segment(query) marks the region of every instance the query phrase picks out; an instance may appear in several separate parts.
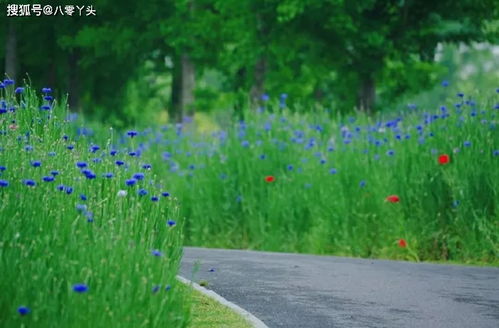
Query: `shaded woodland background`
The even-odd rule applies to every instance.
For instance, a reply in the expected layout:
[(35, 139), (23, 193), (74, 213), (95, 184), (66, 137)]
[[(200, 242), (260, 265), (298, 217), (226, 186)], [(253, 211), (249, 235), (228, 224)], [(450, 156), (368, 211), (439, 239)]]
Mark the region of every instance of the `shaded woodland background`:
[[(473, 70), (480, 70), (480, 62), (497, 62), (498, 54), (493, 45), (499, 44), (499, 2), (491, 0), (433, 1), (389, 0), (169, 0), (128, 1), (95, 0), (90, 2), (72, 0), (72, 5), (93, 5), (97, 12), (96, 17), (6, 17), (6, 4), (11, 3), (34, 3), (25, 1), (1, 1), (0, 46), (0, 60), (7, 75), (19, 83), (25, 79), (37, 87), (51, 86), (59, 96), (68, 94), (69, 109), (97, 119), (111, 122), (117, 126), (126, 126), (152, 120), (180, 121), (193, 113), (235, 108), (258, 107), (267, 99), (290, 99), (308, 109), (323, 105), (343, 114), (356, 109), (368, 111), (383, 110), (446, 79), (453, 80), (463, 64), (462, 58), (477, 64)], [(495, 76), (493, 64), (487, 64), (482, 73)], [(462, 53), (474, 48), (474, 53), (456, 60), (455, 53)], [(45, 1), (41, 4), (66, 5), (64, 1)]]

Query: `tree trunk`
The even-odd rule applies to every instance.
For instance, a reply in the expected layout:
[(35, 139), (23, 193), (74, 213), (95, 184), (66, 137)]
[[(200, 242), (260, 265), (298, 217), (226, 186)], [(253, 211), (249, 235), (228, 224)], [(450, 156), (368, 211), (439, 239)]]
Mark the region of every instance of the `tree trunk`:
[(250, 93), (251, 101), (254, 106), (258, 103), (261, 97), (264, 92), (264, 85), (267, 65), (267, 61), (265, 57), (261, 56), (257, 62), (254, 69), (254, 75), (253, 84)]
[(79, 70), (78, 66), (80, 55), (79, 49), (73, 49), (70, 54), (68, 58), (69, 72), (69, 84), (68, 88), (69, 92), (69, 96), (68, 103), (70, 108), (72, 112), (80, 111), (80, 81), (79, 83), (80, 77)]
[(182, 93), (182, 74), (181, 61), (179, 56), (175, 55), (173, 58), (172, 76), (171, 97), (171, 104), (169, 110), (169, 118), (170, 122), (181, 122), (182, 120), (181, 91)]
[(364, 111), (370, 113), (374, 107), (375, 101), (375, 82), (373, 76), (363, 76), (360, 80), (360, 84), (358, 92), (358, 99), (357, 106), (359, 110)]
[(172, 122), (182, 122), (183, 114), (185, 113), (189, 116), (194, 115), (194, 109), (193, 105), (194, 101), (195, 73), (195, 66), (188, 54), (182, 53), (182, 54), (175, 56), (173, 62), (171, 97), (171, 104), (169, 112), (169, 116)]
[(185, 112), (189, 116), (194, 116), (194, 99), (195, 77), (195, 66), (188, 54), (183, 53), (181, 57), (182, 72), (181, 81), (181, 100), (180, 100), (183, 112)]
[(5, 71), (8, 77), (12, 79), (16, 80), (17, 76), (17, 35), (13, 20), (9, 18), (8, 22), (8, 26), (6, 42), (5, 65)]

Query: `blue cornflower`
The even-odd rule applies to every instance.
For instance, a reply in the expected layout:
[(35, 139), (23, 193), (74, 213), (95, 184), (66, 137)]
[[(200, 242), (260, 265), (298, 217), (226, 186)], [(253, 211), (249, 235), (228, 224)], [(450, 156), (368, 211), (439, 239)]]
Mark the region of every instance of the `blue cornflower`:
[(52, 91), (52, 89), (50, 88), (44, 87), (46, 88), (42, 88), (42, 93), (51, 93)]
[(176, 225), (176, 222), (173, 220), (168, 220), (167, 223), (168, 226), (172, 227)]
[(0, 172), (2, 172), (6, 170), (6, 167), (4, 166), (0, 166)]
[(138, 132), (133, 130), (131, 130), (127, 132), (127, 135), (132, 138), (136, 136), (137, 136)]
[(30, 145), (28, 145), (24, 147), (24, 150), (28, 152), (33, 150), (33, 147)]
[(15, 83), (14, 80), (10, 79), (6, 79), (3, 81), (6, 86), (9, 85), (13, 85)]
[(25, 306), (19, 306), (17, 310), (20, 315), (23, 316), (29, 314), (31, 312), (30, 308), (29, 308)]
[(210, 272), (215, 272), (215, 269), (214, 268), (210, 268), (209, 271)]
[(70, 195), (68, 194), (72, 194), (73, 190), (73, 188), (68, 186), (65, 186), (64, 189), (66, 193), (66, 194)]
[(455, 208), (459, 206), (460, 202), (459, 200), (454, 200), (452, 204), (452, 207)]
[(61, 184), (57, 186), (57, 190), (62, 191), (65, 189), (65, 186)]
[(92, 145), (90, 148), (90, 152), (94, 153), (98, 151), (100, 148), (98, 145)]
[(137, 182), (137, 179), (131, 178), (133, 179), (129, 179), (125, 181), (126, 185), (130, 186), (134, 186)]
[(23, 93), (25, 89), (23, 87), (19, 87), (15, 89), (15, 93), (18, 94), (19, 94)]
[(0, 180), (0, 187), (7, 187), (9, 186), (9, 182), (5, 180)]
[(67, 135), (63, 135), (62, 139), (63, 137), (63, 140), (67, 141), (69, 138)]
[(321, 159), (320, 161), (320, 165), (321, 163), (322, 165), (326, 163), (327, 161), (325, 159)]
[(96, 176), (94, 172), (88, 169), (84, 169), (80, 171), (82, 172), (81, 173), (88, 179), (92, 179), (96, 178)]
[(102, 159), (98, 157), (91, 160), (95, 163), (101, 163), (102, 161)]
[(131, 151), (127, 154), (129, 154), (129, 156), (133, 157), (137, 156), (137, 152), (133, 151)]
[(124, 161), (118, 160), (114, 162), (116, 163), (115, 164), (119, 166), (121, 166), (125, 164)]
[(241, 145), (244, 147), (249, 147), (249, 141), (245, 140), (241, 142)]
[(162, 256), (162, 253), (158, 250), (154, 250), (150, 253), (154, 256), (158, 256), (156, 257)]
[(31, 164), (33, 167), (40, 167), (41, 165), (41, 161), (35, 160), (36, 161), (32, 161)]
[(157, 285), (152, 288), (152, 293), (154, 293), (158, 292), (161, 287), (160, 285)]
[(83, 293), (87, 292), (89, 288), (88, 287), (86, 284), (76, 284), (74, 285), (73, 286), (73, 291), (79, 293)]
[(83, 204), (77, 204), (76, 207), (77, 211), (80, 212), (86, 212), (87, 208), (87, 205)]
[(52, 101), (53, 99), (53, 97), (51, 96), (44, 96), (43, 99), (47, 101)]
[(5, 84), (2, 82), (0, 82), (0, 89), (4, 89), (5, 88)]
[(78, 168), (86, 168), (88, 166), (86, 162), (77, 162), (76, 165)]
[(449, 82), (446, 80), (445, 80), (441, 82), (441, 84), (444, 88), (445, 87), (449, 86)]
[(388, 150), (387, 153), (388, 156), (393, 156), (394, 154), (394, 150)]
[(160, 194), (164, 197), (169, 197), (170, 195), (170, 193), (168, 192), (163, 192)]
[(288, 165), (287, 168), (289, 171), (293, 170), (294, 166), (293, 168), (293, 165)]
[(36, 186), (36, 182), (34, 180), (30, 179), (26, 179), (22, 181), (24, 182), (23, 183), (27, 186), (32, 187)]
[(52, 170), (50, 173), (51, 175), (55, 177), (55, 176), (59, 175), (59, 171), (55, 170)]
[(463, 144), (465, 147), (470, 147), (471, 146), (471, 142), (469, 141), (464, 141)]
[(111, 150), (110, 153), (111, 156), (115, 156), (118, 152), (117, 150)]
[(168, 284), (165, 288), (165, 291), (169, 291), (171, 288), (170, 284), (169, 286)]
[(269, 100), (269, 95), (265, 93), (261, 95), (261, 100), (264, 101), (264, 102)]
[(329, 171), (330, 174), (336, 174), (337, 173), (337, 169), (333, 168), (332, 167)]
[(499, 150), (494, 150), (493, 152), (493, 156), (499, 156)]
[(51, 106), (49, 105), (43, 105), (39, 108), (42, 110), (45, 110), (46, 111), (51, 109)]
[(160, 201), (159, 200), (159, 197), (155, 196), (152, 196), (151, 199), (151, 201), (156, 202)]
[(80, 194), (80, 198), (82, 201), (86, 201), (87, 200), (87, 196), (83, 194)]
[(144, 169), (149, 170), (152, 168), (152, 165), (150, 164), (145, 164), (141, 167)]
[(74, 149), (74, 145), (68, 145), (66, 148), (69, 150), (73, 150)]
[(104, 173), (103, 175), (105, 178), (109, 178), (108, 179), (113, 177), (114, 176), (113, 173), (109, 172), (108, 173)]
[(194, 170), (195, 169), (195, 165), (193, 164), (191, 164), (187, 167), (191, 170)]
[(56, 152), (52, 151), (50, 153), (49, 151), (47, 155), (51, 157), (52, 157), (56, 156)]
[(136, 173), (133, 175), (133, 179), (134, 177), (136, 180), (140, 180), (139, 181), (144, 179), (145, 177), (145, 175), (144, 174), (139, 172), (140, 173)]
[(148, 191), (145, 189), (139, 189), (138, 191), (138, 195), (140, 196), (144, 196), (148, 194)]
[(461, 92), (459, 92), (458, 94), (457, 92), (457, 97), (463, 98), (464, 96), (465, 95)]
[(45, 176), (41, 179), (45, 182), (53, 182), (55, 180), (54, 176)]
[(366, 181), (363, 180), (359, 182), (359, 186), (362, 188), (366, 186)]
[(93, 213), (88, 211), (87, 211), (85, 215), (86, 215), (87, 221), (87, 222), (92, 223), (90, 222), (94, 222), (93, 215)]

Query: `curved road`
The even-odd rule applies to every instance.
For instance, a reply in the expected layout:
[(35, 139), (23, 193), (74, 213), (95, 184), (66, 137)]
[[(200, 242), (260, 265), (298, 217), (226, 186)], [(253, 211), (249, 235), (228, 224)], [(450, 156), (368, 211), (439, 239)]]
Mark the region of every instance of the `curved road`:
[[(180, 275), (199, 283), (202, 279), (209, 283), (208, 287), (223, 297), (252, 313), (270, 327), (302, 328), (353, 327), (421, 327), (428, 328), (447, 327), (480, 328), (484, 327), (499, 328), (499, 268), (486, 268), (379, 260), (264, 252), (197, 248), (185, 247)], [(198, 272), (193, 276), (192, 270), (200, 263)]]

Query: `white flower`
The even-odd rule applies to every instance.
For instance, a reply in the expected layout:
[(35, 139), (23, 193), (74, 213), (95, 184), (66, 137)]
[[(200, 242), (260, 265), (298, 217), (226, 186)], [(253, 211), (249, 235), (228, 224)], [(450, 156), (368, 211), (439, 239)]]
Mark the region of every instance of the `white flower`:
[(117, 194), (118, 197), (125, 197), (127, 195), (127, 191), (125, 190), (119, 190)]

